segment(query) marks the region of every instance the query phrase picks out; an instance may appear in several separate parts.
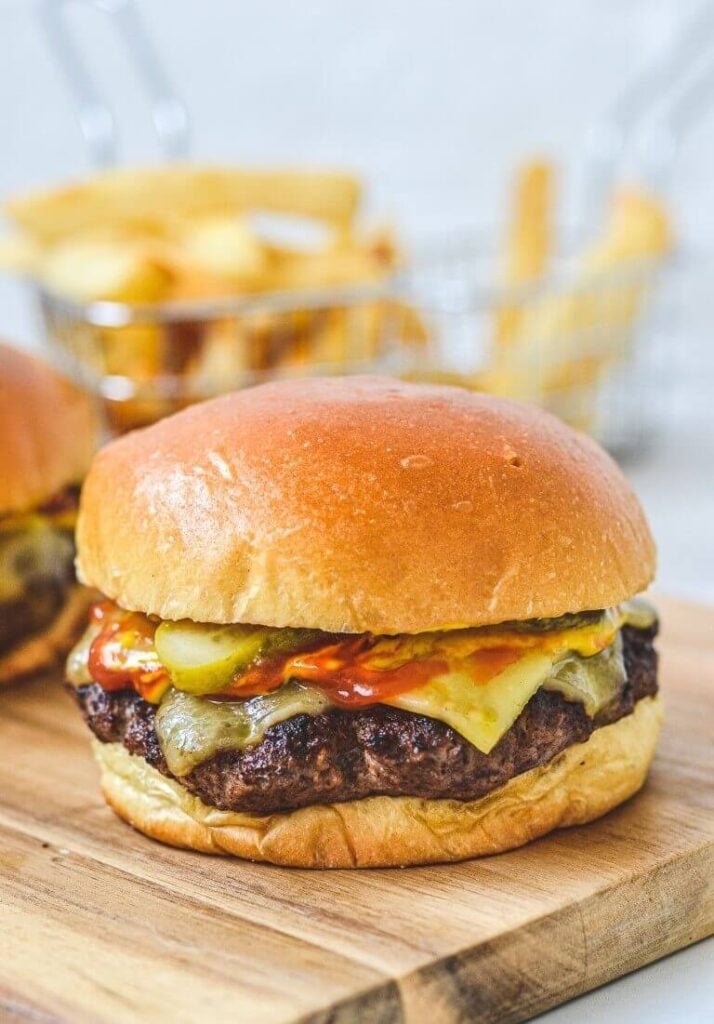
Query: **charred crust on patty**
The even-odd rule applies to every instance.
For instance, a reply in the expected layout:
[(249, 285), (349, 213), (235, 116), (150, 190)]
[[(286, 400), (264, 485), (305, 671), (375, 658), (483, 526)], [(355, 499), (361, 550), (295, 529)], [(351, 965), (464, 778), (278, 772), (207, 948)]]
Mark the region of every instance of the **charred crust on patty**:
[[(65, 602), (74, 583), (74, 545), (72, 544), (65, 561), (59, 567), (59, 571), (53, 576), (33, 574), (31, 565), (24, 566), (27, 576), (22, 593), (13, 600), (0, 602), (0, 657), (11, 651), (22, 642), (46, 630), (56, 618)], [(76, 510), (78, 503), (79, 487), (69, 486), (53, 496), (36, 510), (41, 515), (53, 515)]]
[(4, 655), (22, 641), (42, 631), (54, 620), (65, 602), (71, 583), (71, 577), (68, 573), (66, 580), (61, 582), (55, 579), (38, 578), (29, 582), (22, 597), (15, 601), (0, 604), (0, 656)]
[[(259, 743), (242, 751), (223, 752), (207, 760), (177, 781), (207, 804), (220, 809), (268, 814), (320, 803), (351, 801), (373, 795), (416, 796), (432, 799), (475, 800), (504, 785), (509, 779), (551, 761), (570, 745), (586, 741), (594, 730), (630, 714), (638, 700), (657, 693), (657, 656), (653, 643), (657, 626), (644, 630), (626, 626), (621, 631), (627, 679), (617, 699), (595, 719), (589, 718), (580, 704), (566, 701), (560, 694), (540, 689), (489, 754), (482, 753), (447, 725), (428, 717), (377, 704), (357, 711), (332, 710), (314, 717), (302, 713), (271, 727)], [(140, 757), (171, 778), (154, 729), (155, 708), (132, 691), (107, 692), (94, 683), (74, 691), (87, 724), (102, 742), (121, 742), (129, 752)]]

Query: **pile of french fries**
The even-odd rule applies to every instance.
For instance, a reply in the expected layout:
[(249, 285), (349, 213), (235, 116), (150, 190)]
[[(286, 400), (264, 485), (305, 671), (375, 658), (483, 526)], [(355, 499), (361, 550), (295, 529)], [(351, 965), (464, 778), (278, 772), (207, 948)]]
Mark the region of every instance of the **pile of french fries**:
[(622, 189), (613, 195), (608, 217), (592, 243), (571, 259), (564, 281), (546, 280), (555, 256), (554, 207), (554, 167), (548, 163), (535, 160), (522, 168), (516, 180), (512, 215), (506, 250), (504, 290), (510, 297), (495, 310), (491, 365), (473, 383), (496, 394), (536, 401), (577, 427), (592, 433), (597, 427), (598, 392), (613, 364), (629, 357), (634, 332), (649, 300), (655, 269), (674, 244), (668, 215), (658, 199), (637, 188)]
[[(516, 178), (500, 288), (489, 315), (493, 326), (488, 356), (477, 374), (444, 374), (428, 348), (429, 333), (418, 313), (389, 291), (389, 280), (404, 261), (389, 230), (365, 232), (358, 225), (360, 182), (346, 174), (297, 171), (255, 171), (182, 165), (103, 174), (76, 185), (16, 199), (4, 208), (13, 233), (0, 244), (0, 264), (29, 276), (42, 287), (49, 333), (86, 370), (105, 397), (111, 426), (119, 431), (154, 420), (198, 398), (277, 375), (373, 368), (395, 343), (410, 353), (412, 377), (450, 382), (539, 403), (581, 429), (595, 431), (600, 390), (612, 365), (628, 357), (634, 332), (650, 298), (653, 276), (649, 273), (673, 246), (668, 214), (655, 197), (631, 188), (614, 194), (608, 217), (587, 248), (571, 257), (567, 275), (561, 281), (552, 271), (559, 256), (555, 228), (555, 170), (549, 161), (533, 161), (523, 166)], [(123, 304), (130, 314), (110, 327), (87, 312), (97, 302)], [(236, 297), (250, 302), (238, 311), (229, 305)]]
[[(360, 183), (347, 174), (301, 171), (255, 171), (178, 165), (161, 168), (110, 172), (75, 185), (15, 199), (4, 210), (14, 232), (0, 245), (0, 264), (31, 277), (50, 296), (64, 300), (65, 315), (54, 310), (49, 328), (57, 341), (97, 378), (120, 378), (132, 386), (119, 402), (108, 398), (111, 423), (118, 431), (153, 420), (190, 400), (273, 375), (317, 368), (337, 371), (377, 359), (386, 343), (424, 341), (424, 330), (417, 316), (398, 302), (370, 294), (370, 288), (386, 282), (400, 264), (399, 251), (389, 230), (367, 233), (357, 226)], [(81, 311), (97, 301), (131, 306), (129, 322), (98, 327)], [(330, 290), (366, 286), (364, 302), (330, 301)], [(222, 313), (221, 300), (254, 299), (249, 314)], [(271, 295), (295, 292), (295, 303), (271, 304)], [(303, 307), (299, 295), (310, 292), (314, 299)], [(199, 302), (201, 314), (189, 311)], [(168, 307), (180, 310), (166, 317)], [(65, 310), (75, 306), (74, 318)]]

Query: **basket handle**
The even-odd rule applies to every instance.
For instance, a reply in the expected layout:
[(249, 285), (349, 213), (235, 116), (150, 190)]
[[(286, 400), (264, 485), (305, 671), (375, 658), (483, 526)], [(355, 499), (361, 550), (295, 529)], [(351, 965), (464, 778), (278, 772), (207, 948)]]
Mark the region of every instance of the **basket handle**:
[(168, 159), (186, 157), (189, 146), (189, 120), (186, 106), (175, 92), (149, 36), (133, 0), (40, 0), (38, 14), (52, 50), (65, 77), (75, 105), (81, 130), (93, 166), (100, 168), (117, 163), (119, 151), (115, 118), (110, 105), (96, 83), (67, 22), (67, 12), (71, 4), (90, 6), (110, 17), (134, 66), (143, 89), (149, 101), (151, 117), (161, 152)]
[[(660, 188), (665, 185), (680, 139), (704, 104), (712, 99), (710, 84), (712, 58), (714, 54), (714, 7), (705, 2), (696, 14), (692, 16), (672, 43), (650, 61), (634, 76), (609, 107), (590, 127), (585, 140), (586, 182), (586, 201), (589, 209), (599, 209), (608, 195), (615, 177), (615, 168), (631, 144), (642, 172), (651, 183)], [(701, 71), (709, 69), (703, 89), (699, 79)]]

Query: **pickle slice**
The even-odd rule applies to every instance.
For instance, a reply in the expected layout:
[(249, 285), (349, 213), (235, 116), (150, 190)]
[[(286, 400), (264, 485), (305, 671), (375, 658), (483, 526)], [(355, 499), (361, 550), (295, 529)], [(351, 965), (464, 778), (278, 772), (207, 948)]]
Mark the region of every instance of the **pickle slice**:
[(331, 640), (330, 635), (318, 630), (304, 629), (287, 627), (271, 629), (260, 652), (260, 656), (267, 658), (280, 655), (286, 655), (313, 649), (322, 644), (330, 644)]
[(168, 671), (174, 684), (178, 689), (191, 693), (216, 693), (227, 687), (238, 673), (248, 667), (258, 656), (271, 630), (267, 628), (241, 625), (221, 626), (209, 626), (188, 621), (175, 622), (163, 622), (157, 629), (154, 642), (159, 658)]
[(158, 657), (166, 668), (176, 688), (185, 692), (197, 694), (217, 693), (229, 686), (235, 677), (259, 659), (284, 655), (313, 646), (323, 636), (319, 631), (287, 628), (283, 629), (238, 624), (223, 626), (200, 624), (189, 621), (164, 622), (157, 628), (154, 641)]

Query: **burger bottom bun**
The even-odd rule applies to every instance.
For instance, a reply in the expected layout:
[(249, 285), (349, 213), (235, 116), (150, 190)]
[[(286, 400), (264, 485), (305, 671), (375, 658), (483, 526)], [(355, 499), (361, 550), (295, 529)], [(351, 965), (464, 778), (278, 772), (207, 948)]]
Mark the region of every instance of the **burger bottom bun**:
[(488, 796), (472, 802), (379, 796), (351, 802), (307, 807), (291, 812), (262, 816), (217, 810), (207, 805), (118, 744), (94, 743), (94, 751), (101, 768), (101, 785), (106, 800), (119, 816), (147, 835), (174, 846), (303, 868), (339, 868), (399, 866), (456, 861), (516, 848), (555, 829), (591, 822), (623, 802), (642, 787), (655, 750), (662, 717), (659, 697), (641, 699), (632, 714), (594, 732), (586, 743), (571, 746), (547, 765), (522, 774)]
[(34, 635), (20, 643), (0, 658), (0, 685), (7, 684), (53, 666), (67, 653), (85, 626), (88, 609), (97, 598), (96, 591), (75, 584), (70, 590), (61, 610), (45, 631)]

